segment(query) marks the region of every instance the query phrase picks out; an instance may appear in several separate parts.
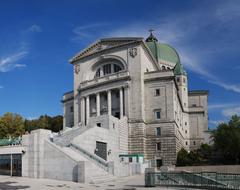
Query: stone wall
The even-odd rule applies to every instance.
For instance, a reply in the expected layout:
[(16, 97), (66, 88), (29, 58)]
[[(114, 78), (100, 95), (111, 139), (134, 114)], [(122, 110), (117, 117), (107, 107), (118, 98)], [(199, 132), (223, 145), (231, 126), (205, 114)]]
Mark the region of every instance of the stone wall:
[(23, 136), (23, 145), (26, 151), (22, 156), (22, 176), (26, 177), (41, 178), (48, 178), (53, 179), (66, 180), (78, 182), (84, 182), (84, 163), (77, 160), (75, 160), (62, 151), (62, 150), (55, 145), (49, 142), (48, 140), (50, 132), (49, 130), (38, 129), (31, 132), (31, 134)]

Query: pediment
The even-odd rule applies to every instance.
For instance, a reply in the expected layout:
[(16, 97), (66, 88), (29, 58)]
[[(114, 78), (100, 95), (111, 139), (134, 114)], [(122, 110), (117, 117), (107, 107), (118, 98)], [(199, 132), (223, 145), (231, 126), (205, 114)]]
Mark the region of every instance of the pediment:
[(80, 52), (69, 61), (72, 63), (82, 58), (90, 55), (93, 54), (109, 49), (114, 48), (112, 47), (117, 47), (122, 45), (142, 40), (142, 38), (105, 38), (107, 39), (102, 39), (94, 43), (86, 48)]

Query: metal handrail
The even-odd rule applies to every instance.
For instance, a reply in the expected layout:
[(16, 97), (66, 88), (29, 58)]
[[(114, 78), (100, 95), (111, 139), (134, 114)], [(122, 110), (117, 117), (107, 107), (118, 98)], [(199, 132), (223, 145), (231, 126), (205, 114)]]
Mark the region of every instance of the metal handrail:
[(99, 164), (104, 170), (109, 171), (109, 166), (108, 162), (105, 161), (101, 159), (95, 155), (85, 150), (79, 146), (75, 144), (71, 143), (70, 142), (70, 146), (76, 149), (85, 155), (90, 159), (94, 161), (95, 161), (95, 163)]
[(158, 186), (178, 186), (195, 188), (214, 189), (233, 189), (235, 190), (240, 189), (240, 174), (223, 173), (209, 172), (201, 172), (197, 173), (193, 172), (148, 172), (146, 173), (145, 174), (145, 184), (147, 187)]

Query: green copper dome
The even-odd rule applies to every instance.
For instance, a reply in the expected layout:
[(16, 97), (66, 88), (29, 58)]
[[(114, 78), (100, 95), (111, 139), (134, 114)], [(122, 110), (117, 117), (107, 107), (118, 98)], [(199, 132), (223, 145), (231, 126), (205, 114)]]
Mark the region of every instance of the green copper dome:
[(180, 59), (178, 54), (174, 48), (167, 44), (163, 44), (158, 42), (157, 38), (151, 32), (149, 37), (146, 39), (146, 43), (149, 48), (151, 51), (151, 52), (158, 62), (160, 59), (163, 60), (168, 61), (174, 63), (180, 63)]
[(174, 75), (187, 75), (187, 73), (184, 69), (182, 64), (181, 64), (179, 56), (177, 52), (174, 48), (167, 44), (163, 44), (158, 42), (157, 38), (152, 34), (152, 30), (150, 30), (150, 36), (146, 39), (146, 43), (152, 54), (156, 59), (158, 62), (160, 59), (163, 60), (168, 61), (176, 64), (173, 70), (174, 71)]

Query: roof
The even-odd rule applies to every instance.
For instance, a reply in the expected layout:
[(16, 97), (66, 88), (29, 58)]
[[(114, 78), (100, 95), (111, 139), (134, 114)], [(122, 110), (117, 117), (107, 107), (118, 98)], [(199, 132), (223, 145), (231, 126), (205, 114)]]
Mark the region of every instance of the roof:
[(74, 56), (70, 61), (70, 63), (73, 63), (83, 58), (94, 54), (100, 52), (117, 47), (137, 42), (142, 42), (143, 40), (143, 38), (135, 37), (118, 37), (116, 38), (104, 38), (97, 41), (81, 51)]
[(209, 91), (207, 90), (195, 90), (191, 91), (188, 91), (188, 95), (191, 95), (189, 96), (194, 95), (208, 95), (209, 93)]
[(161, 60), (168, 61), (174, 63), (180, 63), (180, 58), (176, 50), (171, 46), (167, 44), (161, 43), (159, 43), (157, 38), (153, 35), (152, 31), (150, 31), (150, 36), (146, 39), (146, 43), (154, 57), (155, 57), (157, 61)]

